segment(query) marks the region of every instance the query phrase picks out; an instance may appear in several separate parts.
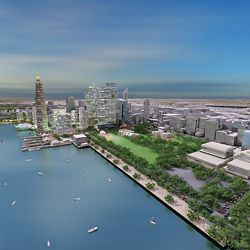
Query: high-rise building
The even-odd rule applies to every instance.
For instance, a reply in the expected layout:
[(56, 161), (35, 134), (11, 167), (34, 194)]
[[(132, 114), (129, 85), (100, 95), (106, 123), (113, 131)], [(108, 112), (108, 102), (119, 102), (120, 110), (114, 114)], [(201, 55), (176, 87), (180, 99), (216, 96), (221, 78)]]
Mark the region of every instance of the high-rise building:
[(129, 120), (129, 106), (127, 101), (123, 99), (118, 99), (117, 104), (117, 117), (119, 121), (119, 122), (123, 123), (127, 123)]
[(43, 86), (40, 80), (40, 76), (37, 76), (36, 79), (36, 91), (35, 95), (36, 113), (37, 132), (39, 134), (49, 130), (48, 126), (48, 122), (46, 106), (45, 103), (43, 90)]
[(128, 88), (126, 88), (123, 92), (123, 99), (127, 101), (128, 101)]
[(116, 124), (116, 116), (117, 94), (117, 88), (115, 83), (106, 83), (106, 86), (102, 87), (98, 87), (94, 85), (90, 86), (87, 94), (85, 98), (86, 100), (86, 108), (89, 125), (91, 126), (96, 124), (100, 127), (107, 127), (112, 126)]
[(145, 123), (148, 122), (149, 117), (150, 113), (149, 114), (150, 99), (145, 99), (143, 103), (143, 109), (144, 117), (144, 121)]
[(73, 96), (69, 96), (71, 97), (66, 98), (66, 112), (69, 113), (73, 110), (75, 110), (76, 106), (75, 108), (75, 100)]

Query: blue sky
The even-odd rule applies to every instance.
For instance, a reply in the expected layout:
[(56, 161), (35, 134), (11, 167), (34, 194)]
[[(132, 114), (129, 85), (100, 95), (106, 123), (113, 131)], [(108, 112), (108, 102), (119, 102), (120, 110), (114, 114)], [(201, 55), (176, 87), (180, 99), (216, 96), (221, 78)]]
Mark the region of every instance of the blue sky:
[(250, 96), (250, 1), (236, 0), (161, 0), (122, 0), (46, 0), (40, 1), (0, 0), (0, 96), (9, 96), (13, 95), (28, 96), (33, 94), (35, 73), (40, 74), (45, 86), (46, 93), (57, 94), (62, 96), (72, 94), (78, 96), (81, 91), (93, 82), (101, 84), (107, 82), (116, 82), (121, 89), (128, 86), (131, 97), (173, 97), (244, 98)]

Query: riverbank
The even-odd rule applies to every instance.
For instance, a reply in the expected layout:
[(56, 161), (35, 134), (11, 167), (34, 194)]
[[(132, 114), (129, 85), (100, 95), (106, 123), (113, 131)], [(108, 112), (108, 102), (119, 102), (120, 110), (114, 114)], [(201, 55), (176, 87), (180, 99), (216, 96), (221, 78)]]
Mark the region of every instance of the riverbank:
[[(102, 149), (98, 144), (98, 149), (91, 145), (89, 146), (103, 157), (110, 162), (115, 166), (121, 171), (134, 181), (136, 182), (160, 201), (168, 207), (200, 232), (206, 237), (224, 249), (225, 245), (219, 242), (214, 239), (208, 234), (209, 224), (202, 218), (198, 221), (191, 221), (187, 216), (189, 209), (188, 204), (177, 196), (168, 192), (167, 190), (159, 186), (155, 181), (150, 179), (136, 170), (133, 166), (129, 165), (128, 164), (129, 170), (125, 171), (122, 167), (127, 164), (120, 159), (113, 155), (108, 151), (106, 149)], [(165, 199), (166, 195), (171, 195), (174, 199), (174, 203), (167, 203)], [(147, 183), (154, 183), (155, 187), (154, 189), (150, 190), (146, 187)], [(134, 174), (139, 174), (141, 177), (138, 179), (134, 179)], [(108, 153), (112, 156), (109, 158), (107, 158), (106, 155)], [(116, 164), (113, 162), (115, 159), (119, 161)], [(103, 150), (106, 152), (104, 153), (100, 152)]]

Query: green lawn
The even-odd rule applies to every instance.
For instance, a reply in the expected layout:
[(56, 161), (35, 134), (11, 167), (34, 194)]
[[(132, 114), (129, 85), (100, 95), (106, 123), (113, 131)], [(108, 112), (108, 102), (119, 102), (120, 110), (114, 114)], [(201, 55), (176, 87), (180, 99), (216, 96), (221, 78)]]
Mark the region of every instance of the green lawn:
[(146, 147), (134, 144), (130, 140), (125, 137), (113, 134), (109, 134), (112, 139), (112, 143), (113, 142), (118, 145), (128, 148), (136, 155), (144, 158), (150, 163), (155, 163), (156, 158), (159, 156), (158, 154), (152, 151)]

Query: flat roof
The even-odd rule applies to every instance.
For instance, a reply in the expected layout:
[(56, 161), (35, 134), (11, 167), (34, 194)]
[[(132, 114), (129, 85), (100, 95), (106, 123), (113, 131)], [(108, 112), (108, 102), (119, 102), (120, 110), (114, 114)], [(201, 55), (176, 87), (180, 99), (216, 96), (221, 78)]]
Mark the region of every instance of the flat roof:
[(226, 165), (226, 164), (228, 161), (228, 159), (224, 159), (214, 156), (198, 151), (190, 154), (188, 154), (188, 158), (189, 157), (193, 159), (204, 163), (209, 165), (218, 167), (222, 165)]
[(207, 142), (209, 143), (202, 144), (203, 149), (204, 148), (216, 150), (225, 151), (229, 151), (234, 150), (235, 147), (219, 143), (215, 142)]
[(232, 161), (227, 164), (233, 166), (249, 171), (250, 171), (250, 163), (242, 160), (236, 159)]
[(73, 135), (73, 137), (78, 139), (79, 138), (86, 138), (86, 135), (82, 134), (75, 134), (77, 135)]

